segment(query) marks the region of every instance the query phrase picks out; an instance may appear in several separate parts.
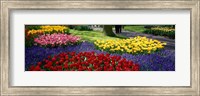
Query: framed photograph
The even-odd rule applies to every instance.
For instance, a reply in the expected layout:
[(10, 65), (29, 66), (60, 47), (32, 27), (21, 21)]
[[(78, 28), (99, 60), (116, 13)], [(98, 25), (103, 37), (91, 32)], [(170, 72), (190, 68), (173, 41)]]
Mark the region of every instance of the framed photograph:
[(119, 1), (117, 0), (109, 0), (105, 1), (99, 0), (77, 0), (73, 1), (69, 0), (51, 0), (43, 1), (33, 0), (23, 1), (19, 0), (11, 1), (2, 1), (1, 2), (1, 79), (1, 96), (14, 95), (137, 95), (183, 95), (200, 96), (199, 72), (200, 68), (199, 45), (199, 8), (199, 0), (176, 0), (172, 1), (162, 0), (144, 0), (140, 1), (130, 0)]

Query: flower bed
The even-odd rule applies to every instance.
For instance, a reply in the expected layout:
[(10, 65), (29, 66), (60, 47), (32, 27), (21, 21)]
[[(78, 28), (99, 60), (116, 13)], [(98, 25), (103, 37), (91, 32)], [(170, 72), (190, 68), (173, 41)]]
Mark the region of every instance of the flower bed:
[[(127, 39), (106, 38), (102, 38), (105, 40), (98, 40), (93, 43), (87, 41), (90, 41), (84, 38), (89, 36), (85, 33), (81, 41), (80, 37), (74, 36), (64, 32), (66, 27), (68, 31), (68, 27), (64, 26), (26, 26), (25, 35), (25, 71), (175, 71), (175, 50), (170, 46), (170, 42), (169, 46), (165, 46), (166, 43), (144, 37), (139, 37), (137, 33), (132, 35), (137, 37)], [(153, 30), (160, 30), (158, 27), (154, 27)], [(93, 32), (91, 36), (97, 38), (95, 33), (94, 35)], [(73, 34), (73, 30), (69, 32)], [(165, 30), (166, 32), (171, 30)], [(75, 36), (80, 34), (74, 34)]]
[(46, 34), (42, 35), (37, 38), (34, 39), (35, 44), (38, 45), (44, 46), (47, 47), (52, 47), (66, 45), (72, 45), (78, 43), (80, 41), (80, 37), (76, 36), (69, 35), (65, 34), (56, 33), (52, 34)]
[(52, 56), (48, 56), (48, 58), (43, 60), (43, 61), (37, 63), (37, 65), (33, 66), (35, 65), (30, 66), (29, 71), (139, 71), (139, 66), (138, 64), (134, 64), (133, 61), (126, 60), (125, 58), (121, 58), (121, 56), (110, 56), (110, 54), (97, 54), (94, 52), (81, 52), (76, 54), (75, 52), (63, 52), (59, 54)]
[(27, 34), (27, 35), (38, 34), (49, 34), (58, 33), (62, 33), (69, 34), (69, 28), (65, 26), (40, 26), (41, 29), (35, 30), (29, 30)]
[(105, 51), (113, 53), (128, 53), (132, 54), (147, 53), (149, 54), (156, 51), (160, 49), (163, 49), (165, 44), (167, 43), (161, 43), (160, 41), (156, 40), (149, 39), (145, 37), (136, 36), (138, 37), (127, 39), (120, 39), (104, 40), (98, 40), (95, 42), (93, 43), (96, 45), (97, 49), (104, 51)]
[(131, 60), (138, 64), (140, 64), (140, 70), (143, 71), (174, 71), (175, 69), (175, 51), (169, 50), (161, 50), (161, 51), (150, 54), (143, 55), (143, 54), (136, 55), (126, 54), (126, 53), (121, 55), (122, 57), (128, 59), (126, 60)]
[(36, 38), (41, 35), (48, 34), (61, 33), (65, 34), (69, 34), (69, 28), (65, 26), (49, 26), (45, 25), (43, 26), (26, 26), (27, 29), (25, 31), (25, 45), (26, 47), (30, 47), (33, 46), (34, 42), (34, 38)]
[[(140, 68), (140, 71), (174, 71), (175, 69), (175, 52), (174, 50), (170, 50), (162, 49), (164, 50), (150, 54), (144, 54), (134, 55), (125, 53), (121, 54), (112, 53), (111, 56), (120, 56), (123, 58), (125, 58), (134, 62), (135, 63), (139, 64)], [(104, 53), (102, 54), (105, 54), (109, 52), (102, 51), (95, 49), (95, 45), (93, 43), (87, 42), (83, 42), (77, 45), (71, 45), (64, 47), (56, 47), (54, 48), (50, 47), (48, 48), (36, 46), (29, 47), (25, 49), (25, 68), (27, 72), (30, 65), (36, 65), (38, 61), (39, 62), (42, 61), (42, 60), (50, 55), (52, 56), (57, 55), (63, 52), (74, 52), (78, 53), (83, 52), (90, 52), (92, 51), (98, 54)]]
[(175, 39), (175, 29), (166, 27), (153, 27), (153, 28), (145, 30), (144, 33), (151, 34), (155, 35), (166, 36), (172, 39)]

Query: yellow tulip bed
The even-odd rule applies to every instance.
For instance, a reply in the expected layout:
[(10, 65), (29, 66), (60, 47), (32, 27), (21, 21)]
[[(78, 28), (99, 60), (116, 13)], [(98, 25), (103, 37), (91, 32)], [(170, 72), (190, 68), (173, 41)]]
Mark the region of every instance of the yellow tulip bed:
[(107, 51), (113, 53), (127, 53), (134, 54), (143, 53), (147, 53), (149, 54), (158, 50), (163, 49), (166, 44), (167, 43), (163, 43), (157, 40), (154, 40), (144, 37), (137, 36), (137, 37), (126, 39), (119, 39), (103, 40), (98, 40), (94, 42), (94, 43), (97, 48), (98, 49), (103, 51)]
[(46, 34), (60, 33), (68, 33), (69, 32), (69, 28), (65, 26), (58, 26), (60, 25), (52, 26), (48, 26), (47, 25), (39, 27), (42, 29), (34, 30), (30, 30), (28, 31), (28, 35), (37, 34), (45, 34), (48, 33)]

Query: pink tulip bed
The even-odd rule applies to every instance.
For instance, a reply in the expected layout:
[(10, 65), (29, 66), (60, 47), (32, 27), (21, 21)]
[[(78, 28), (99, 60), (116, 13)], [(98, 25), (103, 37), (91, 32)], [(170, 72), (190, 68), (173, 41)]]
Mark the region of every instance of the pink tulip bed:
[(60, 46), (71, 45), (76, 44), (80, 42), (80, 37), (71, 35), (58, 33), (53, 33), (55, 34), (46, 34), (42, 35), (37, 38), (34, 38), (35, 45), (38, 45), (46, 47), (51, 47)]

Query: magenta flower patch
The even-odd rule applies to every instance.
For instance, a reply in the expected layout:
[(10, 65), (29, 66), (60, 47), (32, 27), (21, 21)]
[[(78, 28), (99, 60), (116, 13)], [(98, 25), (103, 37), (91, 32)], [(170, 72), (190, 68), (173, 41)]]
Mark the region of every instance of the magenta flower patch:
[(80, 37), (71, 35), (63, 34), (59, 33), (55, 33), (53, 34), (46, 34), (42, 35), (37, 38), (34, 39), (35, 45), (38, 45), (48, 47), (62, 46), (65, 45), (72, 45), (77, 43), (80, 42)]

